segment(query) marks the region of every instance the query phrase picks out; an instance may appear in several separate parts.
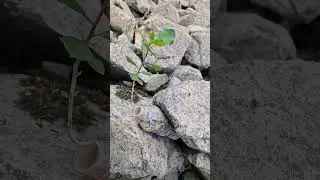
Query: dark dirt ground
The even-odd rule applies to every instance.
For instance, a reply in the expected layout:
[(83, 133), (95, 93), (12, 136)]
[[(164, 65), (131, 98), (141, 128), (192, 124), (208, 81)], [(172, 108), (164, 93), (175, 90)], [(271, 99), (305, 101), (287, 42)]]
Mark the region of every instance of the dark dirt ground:
[[(20, 93), (20, 99), (15, 102), (22, 109), (30, 113), (35, 119), (39, 120), (38, 125), (41, 126), (41, 121), (45, 120), (51, 122), (62, 120), (66, 121), (68, 109), (68, 104), (69, 82), (65, 79), (50, 78), (45, 72), (39, 71), (30, 73), (31, 76), (20, 80), (20, 84), (25, 90)], [(78, 86), (76, 90), (78, 92), (75, 98), (75, 102), (73, 118), (73, 122), (79, 131), (94, 124), (94, 112), (88, 107), (87, 103), (89, 100), (93, 103), (97, 104), (103, 112), (104, 111), (109, 112), (109, 92), (107, 84), (104, 89), (94, 89), (86, 87), (88, 80), (83, 78), (78, 81), (81, 86)]]

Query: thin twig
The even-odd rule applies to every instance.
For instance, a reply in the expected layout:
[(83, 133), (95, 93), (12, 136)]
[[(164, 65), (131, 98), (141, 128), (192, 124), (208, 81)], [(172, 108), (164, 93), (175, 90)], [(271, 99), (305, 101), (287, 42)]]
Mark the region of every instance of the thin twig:
[(72, 127), (72, 123), (73, 107), (74, 103), (75, 89), (77, 81), (77, 79), (80, 74), (78, 74), (78, 68), (80, 64), (80, 61), (78, 60), (77, 59), (73, 65), (72, 77), (71, 84), (69, 92), (68, 110), (68, 126), (69, 128)]

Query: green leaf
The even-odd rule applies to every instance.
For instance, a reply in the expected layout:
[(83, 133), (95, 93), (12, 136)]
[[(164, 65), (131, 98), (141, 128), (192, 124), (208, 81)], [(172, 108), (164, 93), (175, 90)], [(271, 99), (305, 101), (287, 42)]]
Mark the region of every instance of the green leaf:
[(151, 75), (153, 74), (147, 71), (143, 71), (140, 73), (147, 75)]
[(104, 63), (100, 60), (96, 58), (92, 59), (91, 59), (87, 61), (88, 63), (96, 72), (101, 74), (104, 75), (105, 71)]
[(126, 56), (128, 62), (138, 68), (138, 67), (135, 63), (130, 57)]
[(151, 65), (155, 72), (160, 72), (161, 71), (161, 67), (155, 64), (151, 64)]
[(64, 4), (75, 11), (86, 17), (85, 11), (83, 9), (77, 2), (76, 0), (58, 0), (59, 2)]
[(164, 41), (160, 39), (156, 39), (152, 41), (152, 45), (153, 44), (160, 47), (167, 45), (168, 44)]
[(143, 81), (135, 74), (133, 73), (129, 73), (130, 76), (132, 80), (137, 82), (141, 85), (143, 85)]
[(158, 38), (163, 41), (167, 44), (171, 45), (174, 42), (176, 34), (175, 35), (175, 30), (170, 28), (166, 28), (160, 32), (159, 33)]
[(155, 37), (155, 33), (154, 32), (150, 32), (149, 37), (150, 40), (153, 41)]
[(92, 53), (89, 48), (88, 42), (84, 40), (80, 40), (76, 38), (69, 36), (63, 36), (63, 37), (59, 39), (64, 43), (64, 46), (67, 51), (69, 54), (70, 58), (75, 58), (79, 60), (84, 61), (88, 60), (93, 59), (94, 55)]

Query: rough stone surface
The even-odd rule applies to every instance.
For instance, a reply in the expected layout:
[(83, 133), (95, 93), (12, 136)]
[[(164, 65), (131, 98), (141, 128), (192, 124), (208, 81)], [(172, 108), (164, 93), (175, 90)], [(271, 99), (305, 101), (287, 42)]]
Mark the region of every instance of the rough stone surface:
[(266, 60), (287, 60), (296, 57), (296, 49), (292, 39), (288, 32), (283, 27), (252, 13), (226, 13), (218, 17), (211, 29), (211, 47), (222, 56), (230, 63), (242, 61), (265, 59)]
[(176, 140), (179, 138), (174, 131), (173, 127), (169, 124), (168, 120), (163, 113), (159, 107), (152, 105), (148, 105), (150, 106), (141, 106), (137, 108), (136, 113), (136, 117), (139, 122), (139, 124), (142, 128), (145, 131), (154, 133), (160, 136), (168, 137), (174, 140)]
[(250, 178), (257, 179), (315, 179), (319, 166), (319, 125), (318, 121), (320, 116), (318, 109), (320, 100), (320, 83), (319, 64), (300, 60), (284, 61), (276, 60), (274, 61), (256, 61), (252, 64), (236, 64), (227, 66), (214, 71), (211, 79), (214, 83), (213, 87), (214, 95), (211, 100), (212, 133), (211, 142), (215, 151), (213, 155), (215, 176), (218, 180), (222, 177), (232, 179), (246, 179)]
[(144, 88), (148, 91), (152, 92), (155, 91), (165, 84), (169, 81), (169, 78), (167, 74), (151, 74), (153, 75), (149, 75), (149, 77), (148, 81), (145, 85)]
[(120, 32), (121, 33), (125, 33), (131, 41), (133, 38), (134, 34), (135, 22), (135, 18), (132, 13), (128, 5), (122, 0), (111, 0), (110, 3), (111, 4), (110, 9), (110, 16), (112, 17), (110, 21), (110, 26), (115, 30)]
[(188, 49), (185, 55), (186, 60), (191, 64), (192, 64), (202, 69), (206, 69), (210, 67), (210, 30), (209, 28), (198, 31), (191, 31), (190, 34), (192, 38), (191, 44)]
[(171, 78), (174, 77), (178, 78), (181, 81), (199, 81), (203, 80), (203, 78), (201, 72), (199, 70), (187, 65), (182, 65), (184, 66), (180, 66), (177, 68), (175, 70), (171, 75)]
[[(135, 109), (129, 101), (120, 98), (118, 92), (120, 87), (112, 85), (110, 91), (110, 125), (111, 133), (110, 137), (111, 165), (111, 172), (113, 179), (117, 173), (125, 177), (136, 179), (138, 178), (155, 176), (161, 178), (170, 173), (183, 170), (183, 165), (184, 159), (181, 150), (173, 141), (154, 134), (143, 131), (139, 126), (139, 124), (134, 117), (134, 113)], [(152, 101), (147, 99), (143, 99), (138, 102), (137, 106), (151, 105)]]
[(152, 13), (151, 16), (154, 14), (158, 14), (171, 21), (175, 23), (178, 23), (180, 20), (179, 14), (177, 9), (173, 4), (169, 3), (165, 3), (165, 4), (160, 5), (155, 8)]
[(181, 80), (174, 76), (173, 76), (171, 77), (170, 78), (170, 82), (169, 80), (168, 86), (174, 86), (181, 82)]
[(154, 104), (160, 107), (170, 121), (173, 125), (178, 136), (190, 147), (205, 152), (210, 153), (210, 122), (209, 118), (210, 112), (210, 81), (185, 81), (180, 83), (175, 86), (170, 86), (166, 89), (161, 91), (154, 96)]
[(155, 5), (153, 1), (151, 0), (125, 0), (125, 1), (128, 5), (128, 6), (137, 11), (141, 13), (145, 13), (149, 10), (151, 10), (154, 6)]

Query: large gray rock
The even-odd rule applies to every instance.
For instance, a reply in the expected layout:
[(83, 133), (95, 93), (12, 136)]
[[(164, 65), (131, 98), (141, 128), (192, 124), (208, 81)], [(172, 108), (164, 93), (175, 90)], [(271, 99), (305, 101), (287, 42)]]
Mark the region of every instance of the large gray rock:
[(277, 60), (273, 61), (256, 61), (252, 64), (236, 64), (227, 66), (212, 72), (211, 82), (215, 82), (212, 89), (214, 93), (211, 101), (211, 123), (213, 136), (211, 138), (212, 145), (216, 152), (212, 155), (215, 162), (215, 178), (240, 179), (276, 179), (280, 177), (284, 179), (314, 179), (319, 167), (319, 148), (320, 144), (318, 138), (320, 134), (319, 130), (320, 126), (319, 122), (320, 112), (318, 108), (320, 104), (320, 64), (301, 60), (284, 61)]
[(178, 10), (173, 4), (169, 3), (163, 3), (165, 4), (158, 5), (152, 12), (151, 16), (155, 14), (158, 14), (171, 21), (175, 23), (177, 23), (181, 20), (180, 19), (179, 15)]
[(211, 29), (211, 47), (230, 63), (242, 61), (265, 59), (273, 60), (274, 59), (285, 60), (294, 58), (296, 55), (296, 48), (290, 35), (283, 27), (254, 14), (248, 13), (227, 13), (218, 17)]
[(192, 41), (185, 55), (186, 60), (191, 64), (196, 66), (200, 68), (201, 69), (206, 69), (210, 67), (210, 30), (209, 28), (203, 29), (196, 29), (194, 28), (190, 30), (190, 34), (192, 38)]
[(182, 65), (184, 66), (180, 66), (171, 74), (171, 78), (175, 77), (177, 78), (181, 81), (199, 81), (203, 80), (203, 77), (200, 71), (199, 70), (187, 65)]
[(195, 149), (208, 153), (210, 152), (210, 108), (209, 104), (210, 100), (210, 81), (186, 81), (179, 83), (175, 86), (170, 86), (166, 89), (159, 92), (154, 96), (154, 104), (160, 107), (170, 121), (173, 125), (177, 134), (186, 144), (188, 146)]
[(306, 0), (302, 1), (298, 0), (263, 0), (265, 1), (257, 0), (249, 0), (253, 3), (262, 7), (268, 8), (269, 9), (289, 19), (308, 24), (309, 23), (320, 15), (320, 2), (317, 0)]
[(179, 9), (179, 13), (181, 18), (179, 24), (188, 27), (186, 26), (193, 25), (197, 25), (202, 26), (208, 28), (210, 27), (210, 18), (215, 19), (218, 13), (220, 5), (220, 0), (211, 1), (211, 3), (210, 4), (210, 0), (189, 0), (185, 6), (184, 4), (184, 7)]
[(164, 85), (169, 81), (169, 78), (167, 74), (150, 74), (152, 75), (148, 75), (148, 81), (145, 83), (144, 88), (146, 91), (153, 92), (157, 90)]
[(172, 126), (170, 125), (168, 120), (163, 113), (159, 107), (152, 105), (148, 105), (150, 106), (139, 106), (136, 110), (136, 118), (138, 121), (143, 130), (154, 133), (160, 136), (168, 137), (174, 140), (176, 140), (179, 138), (174, 131)]
[[(134, 179), (146, 177), (156, 177), (161, 178), (170, 173), (183, 170), (183, 165), (184, 159), (181, 151), (177, 145), (173, 141), (163, 137), (146, 132), (140, 128), (139, 123), (134, 116), (134, 108), (129, 101), (121, 98), (121, 86), (112, 85), (110, 88), (110, 139), (111, 169), (110, 169), (113, 179), (118, 174), (124, 177)], [(137, 102), (137, 106), (152, 105), (152, 100), (141, 97), (141, 100)]]
[(111, 16), (110, 22), (110, 26), (115, 30), (121, 33), (125, 33), (131, 41), (133, 39), (135, 27), (135, 18), (132, 13), (127, 3), (122, 0), (111, 0), (110, 3), (111, 4), (110, 9), (110, 18)]

